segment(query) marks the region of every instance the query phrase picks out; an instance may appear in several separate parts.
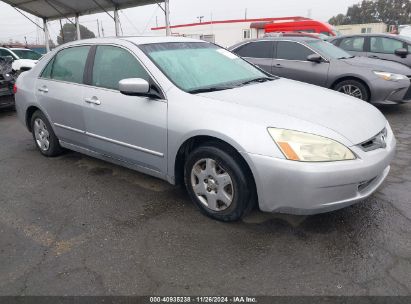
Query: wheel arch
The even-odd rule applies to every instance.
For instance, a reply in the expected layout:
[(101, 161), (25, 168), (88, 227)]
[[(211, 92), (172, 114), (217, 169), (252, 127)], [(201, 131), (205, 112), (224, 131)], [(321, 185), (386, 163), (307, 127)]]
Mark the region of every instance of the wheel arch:
[(246, 173), (250, 178), (254, 188), (257, 194), (257, 189), (255, 179), (253, 172), (248, 160), (244, 157), (244, 153), (241, 153), (242, 149), (239, 145), (235, 143), (229, 142), (218, 137), (211, 135), (194, 135), (184, 141), (180, 146), (175, 156), (174, 163), (174, 176), (175, 184), (180, 185), (184, 184), (184, 169), (185, 161), (191, 151), (198, 147), (206, 145), (210, 145), (218, 147), (236, 157), (241, 163), (244, 168), (247, 172)]
[(30, 132), (32, 131), (31, 124), (31, 120), (33, 115), (36, 111), (40, 111), (42, 110), (38, 107), (34, 105), (32, 105), (27, 108), (25, 116), (25, 123), (27, 128)]

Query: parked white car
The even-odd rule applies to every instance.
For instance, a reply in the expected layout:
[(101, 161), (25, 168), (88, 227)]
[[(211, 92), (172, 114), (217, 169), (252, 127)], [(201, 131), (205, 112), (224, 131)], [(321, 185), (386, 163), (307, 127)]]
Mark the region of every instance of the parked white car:
[(13, 58), (13, 62), (12, 66), (13, 70), (17, 71), (24, 70), (28, 70), (34, 67), (35, 65), (42, 56), (41, 54), (29, 49), (21, 48), (8, 48), (0, 47), (0, 57), (7, 57), (9, 56)]
[(405, 26), (402, 28), (400, 28), (400, 33), (398, 33), (402, 36), (408, 37), (411, 38), (411, 26)]

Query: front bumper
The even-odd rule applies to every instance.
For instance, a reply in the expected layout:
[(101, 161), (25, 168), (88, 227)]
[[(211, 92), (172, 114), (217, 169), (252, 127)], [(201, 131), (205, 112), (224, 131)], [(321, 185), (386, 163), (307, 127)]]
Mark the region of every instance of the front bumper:
[(410, 80), (403, 80), (396, 82), (377, 79), (371, 85), (371, 103), (378, 104), (401, 104), (411, 102), (411, 89)]
[(310, 163), (298, 162), (252, 154), (247, 154), (256, 182), (260, 209), (265, 212), (275, 212), (304, 215), (333, 211), (353, 204), (366, 198), (376, 191), (386, 178), (390, 170), (390, 165), (395, 153), (396, 140), (390, 128), (389, 129), (386, 148), (367, 152), (362, 151), (359, 147), (351, 147), (352, 151), (358, 155), (357, 160), (325, 163)]

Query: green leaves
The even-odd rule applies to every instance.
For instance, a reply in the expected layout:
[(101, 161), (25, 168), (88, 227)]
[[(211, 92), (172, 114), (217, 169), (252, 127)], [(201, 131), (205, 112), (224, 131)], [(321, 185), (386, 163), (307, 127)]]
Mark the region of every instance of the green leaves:
[(382, 22), (388, 25), (398, 25), (411, 23), (411, 2), (408, 0), (364, 0), (359, 4), (349, 7), (346, 14), (340, 14), (331, 18), (328, 23), (335, 25), (355, 24), (370, 23), (378, 23)]

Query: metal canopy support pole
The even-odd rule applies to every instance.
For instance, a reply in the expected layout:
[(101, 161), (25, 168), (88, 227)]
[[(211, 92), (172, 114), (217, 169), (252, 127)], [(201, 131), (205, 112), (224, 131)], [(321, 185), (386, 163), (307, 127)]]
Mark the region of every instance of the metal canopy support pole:
[(79, 16), (78, 13), (75, 17), (76, 32), (77, 34), (77, 40), (81, 40), (80, 25), (79, 20)]
[(47, 18), (43, 18), (43, 27), (45, 39), (46, 51), (49, 52), (50, 52), (49, 34), (49, 32), (47, 22)]
[(120, 27), (119, 20), (118, 9), (119, 8), (115, 7), (114, 12), (115, 31), (116, 37), (120, 36)]
[(166, 31), (166, 35), (169, 36), (171, 35), (170, 20), (170, 15), (169, 4), (169, 0), (164, 0), (165, 6), (165, 15)]

